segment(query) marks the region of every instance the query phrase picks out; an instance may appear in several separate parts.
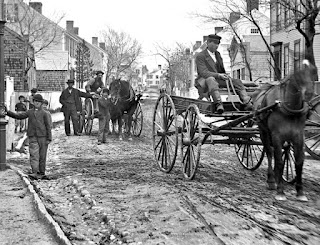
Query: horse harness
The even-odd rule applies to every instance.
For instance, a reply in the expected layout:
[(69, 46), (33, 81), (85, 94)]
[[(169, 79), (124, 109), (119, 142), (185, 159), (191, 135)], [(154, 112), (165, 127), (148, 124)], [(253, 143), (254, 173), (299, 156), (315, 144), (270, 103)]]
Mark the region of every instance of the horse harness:
[(288, 116), (301, 115), (307, 114), (309, 110), (309, 106), (307, 102), (303, 101), (303, 105), (301, 109), (295, 110), (291, 109), (286, 105), (285, 96), (286, 89), (286, 85), (283, 81), (282, 83), (272, 84), (267, 84), (266, 88), (263, 88), (262, 90), (257, 96), (255, 100), (256, 107), (255, 110), (257, 110), (267, 106), (267, 98), (268, 94), (275, 90), (278, 90), (280, 94), (280, 99), (275, 101), (276, 104), (277, 102), (277, 106), (272, 109), (271, 109), (266, 112), (259, 115), (255, 115), (259, 122), (269, 117), (270, 114), (274, 111), (278, 109), (284, 114)]

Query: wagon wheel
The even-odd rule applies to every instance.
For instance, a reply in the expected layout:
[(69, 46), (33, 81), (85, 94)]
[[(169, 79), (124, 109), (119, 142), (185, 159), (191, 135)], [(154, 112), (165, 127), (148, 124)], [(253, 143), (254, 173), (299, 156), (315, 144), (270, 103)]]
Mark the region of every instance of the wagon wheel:
[(305, 147), (307, 152), (314, 158), (318, 160), (320, 160), (320, 95), (313, 100), (313, 102), (311, 101), (312, 107), (311, 105), (309, 116), (306, 122), (305, 131)]
[(154, 110), (153, 121), (153, 130), (152, 128), (153, 136), (153, 146), (155, 157), (159, 166), (161, 171), (168, 173), (171, 171), (175, 163), (178, 147), (178, 133), (176, 113), (175, 107), (171, 97), (167, 94), (164, 93), (159, 96)]
[(143, 124), (143, 114), (140, 102), (139, 101), (133, 115), (132, 116), (132, 134), (137, 137), (139, 137), (141, 135)]
[(93, 102), (91, 98), (86, 98), (84, 104), (84, 109), (81, 114), (80, 119), (80, 129), (82, 133), (83, 128), (85, 133), (85, 134), (90, 135), (92, 130), (93, 121), (94, 115), (94, 111)]
[(284, 181), (288, 182), (286, 183), (291, 183), (291, 184), (295, 182), (296, 175), (295, 172), (295, 165), (294, 154), (293, 149), (291, 144), (289, 144), (285, 146), (282, 151), (282, 159), (284, 163), (284, 168), (282, 177)]
[(197, 168), (199, 164), (200, 158), (202, 140), (202, 129), (200, 117), (200, 113), (198, 107), (192, 103), (187, 109), (185, 113), (183, 122), (182, 126), (181, 141), (182, 168), (182, 170), (185, 178), (189, 180), (193, 179), (196, 173)]
[[(247, 143), (239, 143), (234, 145), (235, 147), (235, 151), (238, 159), (244, 168), (245, 168), (252, 171), (256, 170), (261, 164), (263, 160), (265, 153), (264, 149), (262, 145), (255, 144), (254, 142), (258, 142), (261, 143), (260, 134), (256, 134), (247, 139)], [(249, 120), (244, 122), (239, 125), (240, 127), (256, 129), (258, 130), (258, 127), (254, 120)]]

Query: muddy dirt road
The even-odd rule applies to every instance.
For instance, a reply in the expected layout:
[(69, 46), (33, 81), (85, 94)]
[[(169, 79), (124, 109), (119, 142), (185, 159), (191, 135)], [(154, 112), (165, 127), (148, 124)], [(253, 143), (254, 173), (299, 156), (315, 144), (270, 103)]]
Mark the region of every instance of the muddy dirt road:
[[(269, 244), (298, 244), (315, 245), (320, 243), (320, 162), (307, 158), (304, 176), (305, 189), (309, 202), (305, 203), (296, 201), (294, 185), (286, 185), (285, 189), (288, 199), (285, 203), (277, 201), (272, 197), (275, 193), (266, 189), (266, 163), (255, 171), (251, 172), (243, 168), (238, 161), (232, 146), (218, 145), (206, 145), (202, 147), (201, 158), (201, 165), (194, 180), (188, 181), (183, 179), (179, 157), (170, 175), (161, 172), (155, 163), (152, 147), (152, 132), (151, 125), (154, 101), (143, 103), (144, 122), (142, 135), (130, 142), (125, 139), (122, 143), (114, 136), (109, 137), (106, 144), (97, 145), (97, 118), (94, 122), (93, 136), (65, 136), (62, 125), (53, 132), (54, 141), (50, 146), (48, 173), (52, 180), (33, 181), (49, 212), (58, 223), (73, 244), (196, 244), (226, 244), (230, 245)], [(28, 164), (25, 159), (13, 159), (14, 164), (23, 169), (28, 170)]]

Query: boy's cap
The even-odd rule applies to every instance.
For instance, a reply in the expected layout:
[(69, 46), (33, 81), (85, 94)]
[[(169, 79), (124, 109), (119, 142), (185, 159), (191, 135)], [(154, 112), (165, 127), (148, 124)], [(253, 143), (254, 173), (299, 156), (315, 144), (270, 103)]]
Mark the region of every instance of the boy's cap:
[(41, 94), (35, 94), (33, 97), (33, 99), (34, 101), (43, 102), (43, 98)]
[(36, 93), (38, 90), (37, 88), (32, 88), (31, 91), (32, 93)]
[(43, 102), (43, 104), (48, 105), (49, 104), (48, 100), (44, 99)]
[(20, 101), (20, 99), (24, 99), (26, 98), (22, 95), (21, 94), (18, 98)]

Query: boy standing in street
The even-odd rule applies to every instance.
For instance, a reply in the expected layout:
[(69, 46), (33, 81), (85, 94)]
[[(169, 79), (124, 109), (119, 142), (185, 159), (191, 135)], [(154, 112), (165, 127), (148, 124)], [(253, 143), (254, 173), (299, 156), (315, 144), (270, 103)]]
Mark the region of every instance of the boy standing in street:
[(29, 141), (30, 164), (31, 166), (32, 172), (29, 176), (35, 179), (41, 179), (45, 177), (47, 150), (48, 146), (52, 139), (52, 135), (50, 121), (49, 117), (47, 112), (43, 110), (42, 106), (43, 100), (42, 96), (39, 94), (35, 94), (33, 98), (34, 108), (28, 110), (24, 112), (17, 112), (7, 111), (7, 116), (17, 119), (23, 119), (28, 118), (29, 123), (28, 124), (27, 134)]
[(106, 142), (106, 134), (110, 133), (109, 132), (110, 111), (110, 107), (111, 103), (109, 98), (108, 100), (109, 93), (109, 89), (105, 88), (102, 91), (102, 96), (98, 99), (99, 113), (100, 111), (99, 118), (99, 126), (98, 141), (98, 145), (99, 145)]
[[(19, 101), (15, 106), (15, 110), (16, 112), (27, 111), (27, 108), (25, 104), (24, 105), (25, 97), (21, 95), (19, 97)], [(18, 130), (19, 127), (21, 133), (24, 129), (25, 125), (25, 120), (20, 120), (16, 119), (15, 124), (15, 134)]]

